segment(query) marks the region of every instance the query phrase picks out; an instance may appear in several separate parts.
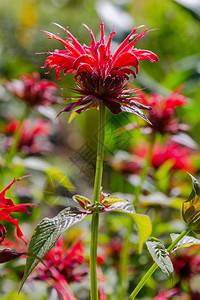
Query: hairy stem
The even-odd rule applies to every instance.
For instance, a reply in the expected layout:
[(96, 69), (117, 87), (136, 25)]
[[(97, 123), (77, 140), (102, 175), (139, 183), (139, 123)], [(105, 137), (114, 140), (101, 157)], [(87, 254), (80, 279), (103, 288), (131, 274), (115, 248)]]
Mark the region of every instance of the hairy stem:
[[(140, 281), (136, 287), (133, 291), (128, 299), (128, 300), (132, 300), (135, 299), (135, 298), (139, 292), (157, 268), (158, 266), (155, 262), (146, 273)], [(191, 231), (191, 230), (192, 229), (188, 228), (186, 230), (181, 233), (178, 237), (167, 249), (167, 250), (170, 254), (172, 251), (181, 239)]]
[[(99, 108), (98, 134), (97, 155), (96, 168), (94, 188), (93, 201), (94, 204), (98, 202), (100, 198), (101, 188), (103, 169), (104, 149), (105, 127), (105, 107), (103, 103), (104, 102), (101, 102)], [(97, 270), (97, 249), (98, 233), (99, 217), (98, 213), (94, 213), (92, 216), (91, 227), (91, 231), (90, 254), (90, 271), (91, 293), (91, 300), (98, 300), (98, 293)]]

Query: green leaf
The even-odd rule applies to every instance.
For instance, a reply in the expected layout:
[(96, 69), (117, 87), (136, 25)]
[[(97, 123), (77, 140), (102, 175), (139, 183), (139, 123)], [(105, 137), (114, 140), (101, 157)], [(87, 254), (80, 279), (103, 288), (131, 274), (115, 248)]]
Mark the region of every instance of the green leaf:
[(152, 225), (150, 219), (147, 215), (139, 214), (136, 213), (133, 206), (129, 201), (125, 200), (123, 201), (125, 202), (118, 202), (114, 203), (111, 207), (107, 208), (106, 211), (117, 211), (129, 214), (132, 217), (136, 224), (139, 238), (139, 253), (141, 253), (145, 240), (149, 237), (152, 231)]
[(135, 210), (133, 206), (129, 201), (125, 200), (123, 202), (121, 201), (116, 202), (112, 204), (109, 208), (106, 208), (106, 211), (117, 211), (130, 214), (135, 213)]
[(165, 247), (161, 241), (153, 237), (150, 237), (146, 242), (147, 247), (152, 257), (155, 262), (160, 268), (162, 272), (166, 275), (168, 279), (172, 280), (173, 278), (173, 265), (169, 257), (169, 254)]
[[(173, 250), (174, 251), (180, 248), (189, 247), (195, 245), (200, 245), (200, 240), (190, 236), (186, 236), (181, 239)], [(173, 233), (171, 234), (170, 235), (173, 243), (179, 236), (179, 234), (175, 234)]]
[(66, 175), (64, 171), (57, 167), (51, 167), (53, 166), (49, 163), (41, 159), (34, 157), (30, 157), (20, 161), (20, 164), (25, 166), (34, 170), (37, 170), (43, 172), (47, 175), (48, 179), (50, 179), (57, 182), (62, 185), (66, 188), (71, 192), (73, 193), (75, 192), (75, 188), (73, 184), (72, 184), (70, 180)]
[(199, 197), (200, 194), (200, 185), (198, 180), (193, 176), (189, 173), (188, 173), (190, 176), (192, 180), (193, 184), (193, 188), (195, 192)]
[(49, 178), (50, 179), (54, 181), (56, 181), (67, 189), (71, 192), (75, 192), (75, 188), (74, 186), (64, 172), (59, 169), (50, 167), (52, 168), (50, 168), (47, 170), (45, 172)]
[(135, 222), (136, 223), (139, 239), (139, 253), (143, 252), (142, 251), (143, 245), (146, 239), (151, 235), (152, 229), (152, 225), (150, 219), (147, 215), (135, 214), (131, 214), (131, 216)]
[(171, 159), (169, 159), (159, 167), (157, 171), (156, 171), (154, 175), (157, 180), (157, 183), (158, 189), (165, 193), (167, 190), (169, 186), (170, 175), (170, 171), (173, 165), (174, 165), (174, 161)]
[[(73, 225), (83, 220), (87, 215), (87, 213), (82, 211), (77, 207), (67, 207), (58, 214), (58, 215), (53, 218), (44, 218), (40, 223), (35, 229), (28, 248), (28, 252), (32, 253), (41, 259), (48, 253), (55, 244), (61, 234)], [(24, 275), (22, 281), (20, 288), (20, 291), (27, 278), (35, 267), (36, 267), (39, 262), (37, 258), (31, 257), (27, 257)]]

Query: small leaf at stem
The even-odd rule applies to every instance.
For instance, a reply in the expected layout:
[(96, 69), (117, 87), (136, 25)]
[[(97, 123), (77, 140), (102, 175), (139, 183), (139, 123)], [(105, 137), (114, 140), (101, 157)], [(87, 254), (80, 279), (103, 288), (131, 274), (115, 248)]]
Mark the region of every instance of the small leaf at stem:
[(161, 241), (153, 237), (150, 237), (146, 242), (147, 247), (152, 257), (155, 262), (160, 268), (162, 272), (166, 275), (168, 279), (172, 280), (173, 278), (173, 265), (170, 259), (169, 254), (165, 247)]
[[(172, 252), (180, 248), (193, 246), (194, 245), (200, 245), (200, 240), (190, 236), (186, 236), (184, 237), (180, 240), (176, 246), (172, 251)], [(170, 235), (173, 243), (179, 236), (179, 234), (175, 234), (173, 233), (171, 234)]]
[[(67, 207), (58, 214), (58, 215), (51, 219), (49, 218), (44, 218), (36, 228), (31, 239), (28, 249), (28, 253), (29, 252), (41, 259), (48, 253), (55, 244), (61, 234), (73, 225), (83, 220), (87, 215), (87, 213), (82, 211), (77, 207)], [(20, 290), (28, 277), (32, 271), (37, 265), (39, 262), (37, 258), (32, 257), (28, 257), (26, 263), (24, 275), (21, 283)]]
[(87, 206), (90, 205), (91, 205), (91, 201), (87, 198), (83, 196), (78, 195), (74, 195), (76, 196), (73, 196), (73, 200), (77, 202), (82, 208), (87, 209)]
[(113, 205), (114, 203), (121, 202), (125, 202), (126, 200), (118, 198), (119, 197), (112, 197), (108, 196), (110, 197), (105, 197), (101, 202), (105, 207), (109, 207)]

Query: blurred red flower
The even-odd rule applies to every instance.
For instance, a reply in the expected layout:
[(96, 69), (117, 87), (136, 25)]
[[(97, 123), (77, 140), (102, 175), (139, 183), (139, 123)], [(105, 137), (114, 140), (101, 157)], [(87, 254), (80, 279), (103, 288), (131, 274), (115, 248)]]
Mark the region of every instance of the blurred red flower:
[[(136, 92), (139, 100), (142, 104), (151, 106), (152, 110), (148, 112), (147, 116), (149, 120), (152, 124), (152, 126), (145, 126), (142, 130), (143, 133), (153, 133), (158, 132), (162, 134), (170, 133), (174, 134), (182, 130), (188, 130), (188, 126), (185, 124), (179, 124), (179, 120), (176, 116), (176, 108), (187, 104), (186, 98), (180, 93), (181, 88), (179, 87), (173, 91), (170, 95), (165, 98), (160, 94), (152, 94), (148, 96), (140, 90)], [(127, 125), (128, 129), (131, 129), (130, 125)]]
[[(78, 94), (76, 101), (68, 104), (62, 111), (71, 111), (75, 109), (75, 112), (80, 113), (92, 107), (98, 107), (101, 100), (104, 104), (113, 114), (118, 114), (121, 112), (130, 112), (145, 118), (139, 108), (149, 108), (133, 100), (134, 89), (127, 89), (127, 82), (130, 74), (135, 78), (138, 71), (139, 60), (149, 60), (152, 62), (158, 61), (158, 57), (151, 51), (134, 48), (134, 43), (146, 34), (147, 30), (146, 28), (139, 34), (135, 33), (141, 26), (133, 29), (131, 33), (127, 37), (119, 46), (113, 54), (111, 52), (111, 41), (116, 32), (112, 31), (106, 45), (104, 33), (104, 25), (101, 21), (101, 37), (99, 42), (96, 42), (92, 30), (86, 27), (89, 31), (91, 36), (91, 46), (86, 46), (85, 44), (81, 45), (68, 30), (69, 29), (53, 23), (65, 31), (69, 37), (65, 41), (57, 35), (44, 31), (48, 38), (57, 40), (65, 46), (65, 50), (55, 50), (45, 54), (50, 54), (47, 58), (44, 67), (49, 66), (49, 71), (53, 68), (55, 68), (57, 80), (60, 80), (60, 72), (64, 69), (64, 74), (75, 73), (75, 77), (77, 88), (73, 90)], [(130, 68), (135, 67), (135, 72)]]
[[(18, 179), (14, 179), (1, 193), (0, 191), (0, 220), (3, 220), (13, 224), (17, 229), (17, 236), (26, 243), (26, 241), (22, 238), (23, 234), (19, 226), (18, 221), (18, 220), (11, 217), (10, 214), (13, 212), (25, 212), (29, 214), (31, 214), (27, 209), (26, 207), (29, 206), (33, 206), (37, 204), (27, 203), (26, 203), (15, 205), (14, 203), (10, 198), (6, 197), (5, 196), (6, 193), (11, 187), (15, 182), (20, 180), (24, 177), (22, 177)], [(5, 228), (2, 224), (1, 226), (1, 240), (3, 241), (5, 237)]]
[(172, 169), (177, 170), (184, 170), (193, 173), (197, 170), (196, 169), (193, 160), (193, 156), (195, 152), (191, 149), (190, 148), (175, 142), (176, 141), (168, 140), (165, 145), (162, 145), (158, 143), (156, 143), (153, 149), (152, 159), (151, 160), (152, 164), (155, 168), (159, 168), (162, 164), (168, 160), (172, 160), (173, 164)]
[[(18, 149), (22, 151), (25, 154), (35, 154), (39, 153), (43, 150), (48, 149), (52, 148), (49, 142), (45, 147), (46, 141), (43, 143), (40, 139), (41, 136), (49, 136), (51, 131), (49, 123), (46, 120), (42, 119), (37, 119), (32, 125), (31, 123), (27, 118), (23, 123), (19, 141), (18, 145)], [(12, 119), (8, 124), (3, 127), (2, 131), (8, 136), (7, 145), (8, 149), (10, 147), (13, 141), (13, 134), (19, 129), (20, 123), (17, 119)]]
[[(193, 173), (197, 170), (196, 169), (193, 160), (196, 153), (194, 150), (186, 146), (180, 144), (171, 139), (167, 139), (165, 144), (161, 144), (157, 142), (154, 145), (151, 160), (151, 164), (154, 168), (158, 168), (164, 163), (169, 160), (173, 161), (172, 170), (184, 170)], [(149, 146), (146, 142), (141, 144), (133, 147), (129, 153), (123, 151), (119, 151), (110, 161), (111, 166), (117, 171), (120, 171), (125, 173), (129, 173), (136, 174), (140, 172), (145, 163), (145, 160), (148, 154)]]
[(154, 298), (152, 299), (155, 300), (166, 300), (168, 299), (179, 292), (179, 289), (178, 288), (174, 288), (174, 289), (164, 292), (160, 292), (159, 295), (158, 295)]
[(183, 250), (180, 255), (173, 256), (172, 259), (173, 264), (175, 273), (175, 275), (176, 273), (179, 277), (180, 282), (185, 280), (190, 280), (194, 275), (199, 273), (200, 271), (200, 256), (199, 254), (200, 246), (192, 246), (188, 248), (186, 248)]
[(82, 281), (84, 277), (88, 274), (87, 268), (83, 266), (80, 266), (83, 262), (85, 258), (84, 253), (83, 243), (81, 242), (80, 237), (76, 240), (72, 246), (67, 249), (65, 247), (64, 242), (62, 237), (60, 237), (56, 244), (44, 258), (43, 260), (46, 266), (46, 267), (40, 263), (37, 267), (37, 274), (33, 275), (36, 279), (45, 281), (57, 290), (63, 300), (66, 299), (76, 299), (68, 284), (72, 282), (78, 282)]
[(40, 77), (39, 73), (35, 72), (31, 76), (27, 74), (22, 74), (20, 79), (18, 80), (8, 81), (6, 82), (6, 86), (10, 92), (30, 106), (39, 106), (50, 105), (55, 103), (59, 103), (61, 102), (61, 98), (56, 95), (59, 89), (59, 87), (54, 83), (46, 79), (40, 79)]

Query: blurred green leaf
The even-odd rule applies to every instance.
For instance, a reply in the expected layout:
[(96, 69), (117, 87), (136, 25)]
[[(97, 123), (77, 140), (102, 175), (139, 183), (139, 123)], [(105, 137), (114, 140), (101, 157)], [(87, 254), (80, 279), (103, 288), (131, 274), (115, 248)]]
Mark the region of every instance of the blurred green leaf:
[(30, 297), (26, 294), (22, 293), (18, 294), (18, 292), (11, 292), (13, 293), (9, 293), (5, 295), (2, 297), (1, 296), (1, 300), (14, 300), (12, 299), (19, 300), (28, 300), (32, 298)]
[(56, 181), (67, 189), (71, 192), (75, 192), (75, 188), (74, 186), (64, 172), (57, 168), (51, 167), (49, 169), (45, 171), (45, 172), (50, 180)]
[(168, 160), (163, 164), (159, 167), (159, 169), (155, 172), (154, 176), (157, 180), (157, 185), (160, 190), (164, 192), (166, 191), (169, 185), (170, 171), (173, 165), (174, 165), (174, 161), (171, 159), (169, 160)]
[(48, 179), (52, 181), (56, 181), (67, 189), (71, 192), (75, 192), (75, 188), (73, 184), (72, 184), (70, 180), (64, 172), (60, 169), (56, 167), (52, 167), (52, 165), (44, 160), (34, 157), (30, 157), (23, 160), (20, 160), (19, 163), (20, 163), (31, 169), (40, 171), (46, 173)]
[(169, 255), (165, 247), (161, 241), (153, 237), (150, 237), (146, 242), (147, 247), (153, 259), (160, 268), (162, 272), (166, 275), (168, 279), (172, 280), (173, 278), (173, 265), (169, 257)]

